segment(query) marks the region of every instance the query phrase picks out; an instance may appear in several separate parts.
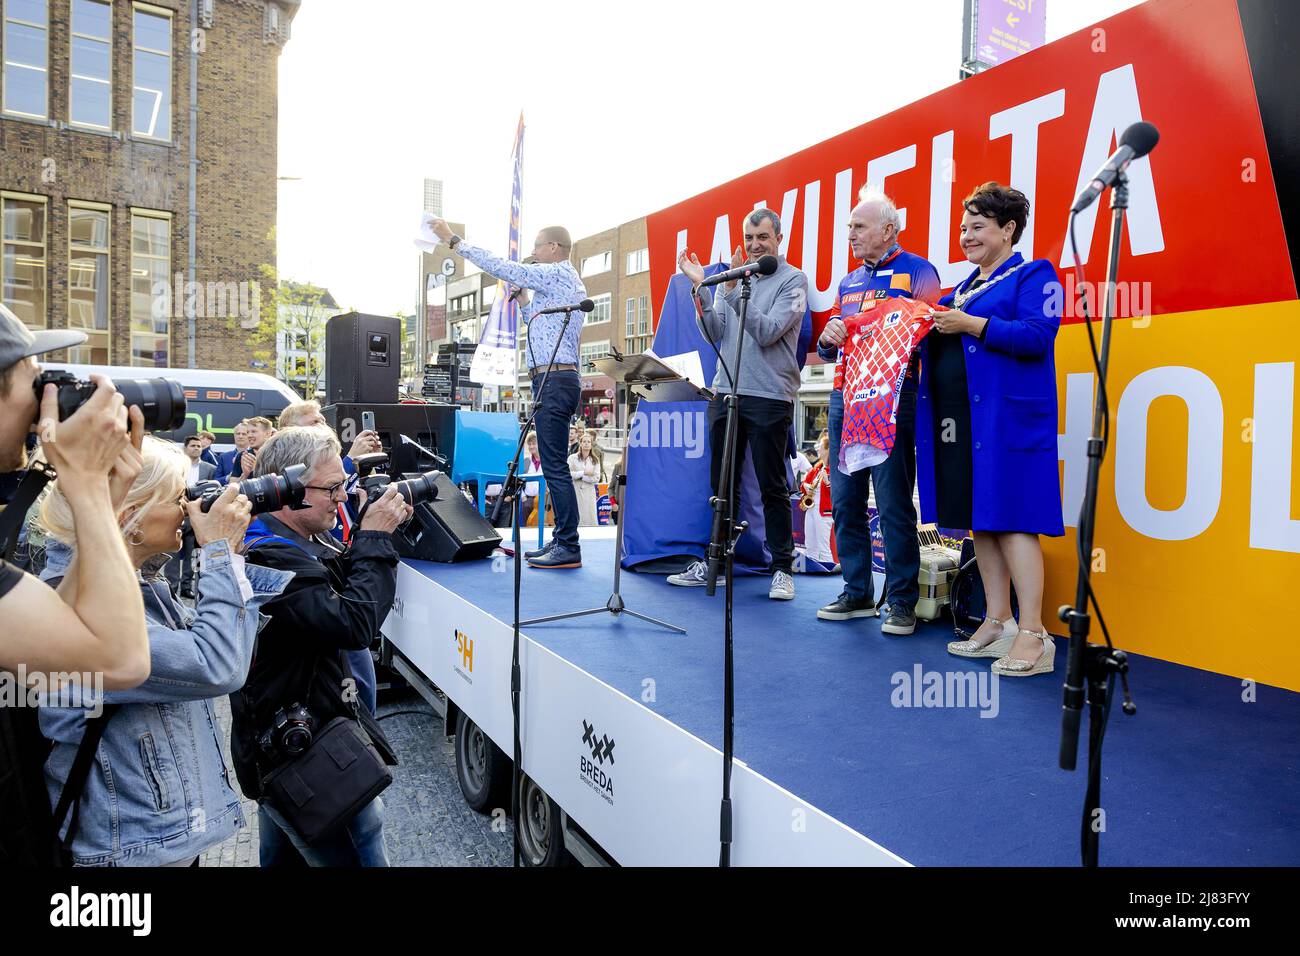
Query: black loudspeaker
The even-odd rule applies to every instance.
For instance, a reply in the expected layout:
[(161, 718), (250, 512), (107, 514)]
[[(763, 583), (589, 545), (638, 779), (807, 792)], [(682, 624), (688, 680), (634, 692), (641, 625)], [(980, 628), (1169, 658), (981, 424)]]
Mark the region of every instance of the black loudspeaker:
[(326, 324), (326, 391), (329, 403), (352, 402), (396, 403), (398, 396), (402, 348), (402, 329), (400, 319), (352, 312), (332, 317)]
[(394, 536), (398, 553), (403, 557), (448, 563), (486, 558), (501, 544), (501, 537), (488, 521), (479, 513), (446, 474), (437, 477), (438, 499), (417, 506), (413, 519)]
[[(405, 472), (423, 472), (435, 467), (445, 472), (451, 473), (455, 441), (455, 406), (442, 404), (383, 404), (345, 403), (328, 405), (322, 410), (328, 424), (338, 435), (346, 454), (358, 432), (363, 431), (363, 414), (370, 411), (375, 417), (375, 429), (380, 437), (384, 452), (390, 455), (389, 473), (395, 476)], [(417, 451), (401, 442), (402, 435), (447, 458), (446, 464), (432, 464), (421, 459)]]

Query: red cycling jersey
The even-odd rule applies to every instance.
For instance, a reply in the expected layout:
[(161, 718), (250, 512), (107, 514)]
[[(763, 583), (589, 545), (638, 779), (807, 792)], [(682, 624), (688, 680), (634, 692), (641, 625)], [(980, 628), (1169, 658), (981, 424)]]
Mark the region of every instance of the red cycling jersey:
[(856, 315), (845, 318), (846, 338), (843, 347), (843, 359), (837, 371), (834, 387), (843, 391), (844, 415), (838, 466), (847, 475), (887, 460), (894, 444), (899, 392), (912, 354), (933, 325), (930, 313), (938, 309), (926, 302), (903, 297), (877, 298), (867, 296)]

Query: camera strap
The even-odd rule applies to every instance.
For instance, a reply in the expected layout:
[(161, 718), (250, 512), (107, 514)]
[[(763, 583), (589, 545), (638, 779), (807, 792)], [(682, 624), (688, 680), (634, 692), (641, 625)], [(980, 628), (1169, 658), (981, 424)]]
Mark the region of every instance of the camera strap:
[(57, 479), (57, 473), (47, 462), (35, 461), (23, 476), (13, 497), (0, 514), (0, 544), (3, 548), (2, 557), (7, 560), (12, 558), (17, 545), (18, 537), (28, 512), (49, 482)]
[(65, 865), (70, 865), (72, 846), (79, 827), (79, 814), (81, 799), (101, 740), (109, 722), (120, 708), (121, 704), (105, 704), (99, 717), (86, 717), (84, 734), (78, 746), (72, 765), (53, 812), (54, 830), (56, 838), (71, 810), (71, 815), (66, 832), (59, 841), (61, 856)]

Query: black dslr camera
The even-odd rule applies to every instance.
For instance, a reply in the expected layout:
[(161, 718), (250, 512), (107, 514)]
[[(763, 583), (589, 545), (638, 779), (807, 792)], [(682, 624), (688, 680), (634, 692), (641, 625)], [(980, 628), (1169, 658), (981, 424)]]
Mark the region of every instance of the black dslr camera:
[(400, 480), (395, 480), (386, 474), (373, 474), (360, 480), (360, 485), (365, 489), (368, 503), (383, 495), (390, 484), (396, 485), (399, 493), (407, 503), (413, 506), (438, 499), (438, 490), (436, 482), (439, 472), (431, 471), (423, 474), (407, 474)]
[(311, 745), (314, 739), (315, 719), (308, 709), (300, 703), (296, 703), (287, 709), (282, 708), (277, 711), (272, 721), (272, 726), (262, 733), (258, 739), (259, 745), (268, 756), (291, 759), (303, 754)]
[[(172, 431), (185, 422), (186, 402), (181, 384), (172, 378), (113, 380), (113, 385), (123, 397), (125, 406), (137, 405), (143, 411), (145, 429), (152, 432)], [(65, 420), (93, 396), (97, 386), (92, 382), (79, 380), (70, 372), (63, 370), (43, 371), (33, 384), (39, 403), (47, 384), (54, 384), (57, 388), (58, 419)]]
[(353, 459), (359, 478), (358, 484), (366, 490), (367, 504), (382, 495), (390, 484), (396, 484), (399, 492), (408, 504), (413, 506), (438, 499), (438, 491), (436, 481), (440, 471), (421, 473), (405, 474), (401, 480), (395, 480), (380, 470), (388, 465), (389, 455), (382, 453), (371, 453), (357, 456)]
[[(287, 507), (293, 510), (303, 510), (306, 487), (303, 479), (308, 466), (303, 464), (296, 464), (287, 467), (283, 476), (270, 474), (254, 478), (241, 479), (238, 490), (250, 500), (252, 516), (264, 513), (277, 511)], [(186, 500), (201, 501), (201, 510), (206, 514), (225, 488), (222, 484), (213, 480), (205, 480), (188, 487), (185, 492)]]

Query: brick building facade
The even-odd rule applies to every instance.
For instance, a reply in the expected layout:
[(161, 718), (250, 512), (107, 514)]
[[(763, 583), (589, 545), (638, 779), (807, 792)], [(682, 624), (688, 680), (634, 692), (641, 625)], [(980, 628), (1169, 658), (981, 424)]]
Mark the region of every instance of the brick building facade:
[[(249, 368), (254, 350), (275, 350), (274, 342), (253, 341), (250, 328), (257, 325), (262, 264), (275, 264), (278, 58), (300, 0), (0, 0), (0, 203), (3, 207), (2, 299), (32, 327), (83, 327), (92, 337), (85, 347), (69, 350), (68, 360), (100, 364), (183, 367), (189, 364), (189, 308), (195, 313), (194, 365), (206, 368)], [(196, 159), (193, 287), (189, 285), (191, 137)], [(197, 78), (197, 97), (191, 110), (191, 75)]]
[(624, 427), (618, 393), (612, 380), (588, 367), (589, 361), (610, 354), (611, 347), (625, 353), (640, 353), (651, 345), (653, 329), (650, 302), (650, 282), (645, 218), (640, 218), (574, 241), (573, 260), (596, 307), (592, 313), (586, 314), (580, 348), (580, 370), (583, 382), (580, 415), (589, 425)]

